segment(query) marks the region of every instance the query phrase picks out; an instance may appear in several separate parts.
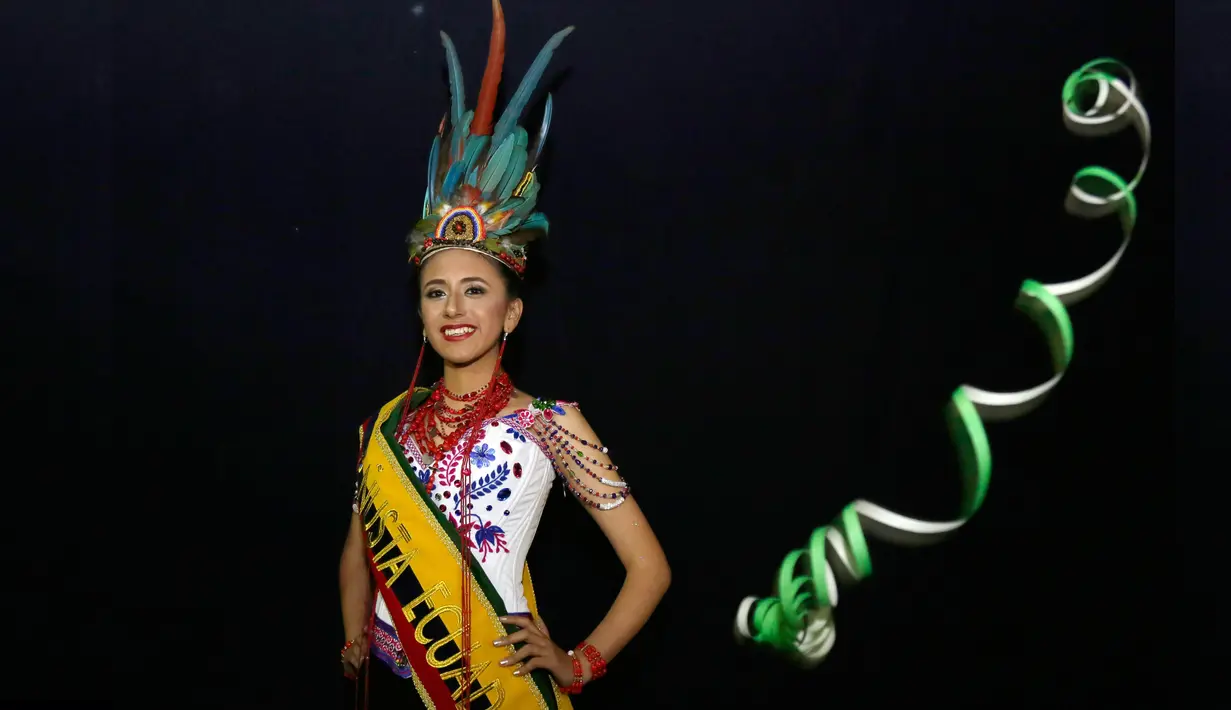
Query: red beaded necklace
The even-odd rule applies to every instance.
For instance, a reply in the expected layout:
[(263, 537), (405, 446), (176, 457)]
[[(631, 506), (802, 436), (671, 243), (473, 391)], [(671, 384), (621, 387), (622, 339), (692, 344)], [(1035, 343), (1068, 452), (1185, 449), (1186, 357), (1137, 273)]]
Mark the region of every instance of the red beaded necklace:
[[(431, 394), (413, 413), (406, 433), (413, 437), (420, 450), (434, 461), (455, 447), (461, 439), (475, 424), (497, 414), (508, 405), (514, 390), (507, 373), (500, 371), (489, 384), (475, 391), (459, 395), (447, 390), (442, 380), (438, 381)], [(460, 408), (450, 407), (449, 402), (462, 403)]]

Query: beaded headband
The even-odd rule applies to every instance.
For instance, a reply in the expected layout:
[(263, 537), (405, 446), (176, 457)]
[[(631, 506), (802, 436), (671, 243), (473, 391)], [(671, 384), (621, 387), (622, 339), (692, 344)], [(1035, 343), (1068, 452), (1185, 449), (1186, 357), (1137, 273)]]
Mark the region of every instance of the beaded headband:
[[(574, 28), (569, 27), (553, 35), (538, 55), (498, 121), (493, 125), (493, 112), (504, 59), (505, 25), (500, 0), (492, 0), (493, 23), (487, 64), (474, 111), (465, 111), (463, 79), (457, 52), (448, 34), (440, 32), (446, 52), (452, 106), (442, 121), (431, 147), (422, 217), (408, 236), (409, 260), (417, 266), (436, 253), (452, 249), (468, 249), (500, 261), (521, 277), (526, 267), (526, 244), (547, 234), (548, 222), (544, 214), (534, 211), (540, 185), (534, 173), (551, 120), (552, 104), (549, 96), (534, 148), (530, 149), (527, 131), (517, 124), (555, 49)], [(445, 136), (446, 122), (451, 128)]]

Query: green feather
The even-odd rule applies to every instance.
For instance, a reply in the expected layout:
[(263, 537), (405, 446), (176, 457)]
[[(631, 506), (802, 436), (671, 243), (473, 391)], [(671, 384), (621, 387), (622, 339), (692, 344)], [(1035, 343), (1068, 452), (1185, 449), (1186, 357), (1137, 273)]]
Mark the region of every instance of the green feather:
[[(479, 156), (487, 147), (491, 137), (485, 135), (483, 136), (472, 136), (466, 142), (463, 159), (462, 160), (464, 171), (470, 171), (476, 164)], [(472, 183), (469, 179), (465, 182)]]
[(515, 146), (514, 137), (510, 135), (503, 140), (492, 154), (483, 170), (479, 187), (484, 196), (488, 195), (500, 185)]
[(516, 209), (525, 199), (521, 197), (509, 197), (488, 211), (489, 214), (498, 214)]
[(554, 51), (575, 28), (570, 26), (552, 36), (538, 55), (502, 114), (494, 129), (493, 142), (497, 144), (507, 136), (518, 121), (538, 82), (545, 70)]
[(524, 175), (527, 158), (527, 152), (524, 146), (515, 145), (512, 156), (505, 171), (505, 176), (497, 192), (497, 199), (502, 201), (510, 198), (514, 190)]
[(451, 151), (448, 157), (450, 161), (453, 161), (462, 153), (463, 143), (473, 118), (473, 111), (468, 111), (462, 115), (461, 120), (452, 130), (450, 136), (450, 141)]
[(440, 220), (440, 216), (430, 216), (423, 219), (416, 223), (408, 235), (406, 240), (410, 248), (410, 252), (412, 256), (420, 251), (425, 240), (433, 235)]
[(528, 135), (525, 129), (520, 126), (516, 126), (514, 130), (514, 137), (515, 145), (524, 149), (528, 147)]
[(412, 235), (422, 235), (429, 236), (434, 233), (441, 219), (439, 215), (432, 215), (419, 220), (414, 227), (412, 231)]
[(541, 231), (545, 237), (547, 235), (549, 225), (546, 216), (542, 213), (533, 213), (525, 220), (521, 224), (518, 231)]
[(462, 72), (457, 52), (453, 43), (449, 36), (442, 31), (441, 36), (446, 53), (448, 72), (450, 83), (452, 118), (451, 122), (455, 128), (461, 123), (464, 110), (464, 102), (465, 98)]
[(536, 178), (532, 177), (531, 182), (522, 194), (524, 201), (516, 208), (515, 215), (517, 219), (522, 220), (529, 216), (536, 203), (540, 185)]
[[(467, 141), (466, 156), (465, 160), (467, 172), (463, 184), (477, 185), (485, 162), (482, 158), (483, 151), (490, 148), (490, 136), (473, 136)], [(471, 148), (472, 144), (480, 146), (471, 154)], [(490, 150), (487, 155), (490, 157)]]

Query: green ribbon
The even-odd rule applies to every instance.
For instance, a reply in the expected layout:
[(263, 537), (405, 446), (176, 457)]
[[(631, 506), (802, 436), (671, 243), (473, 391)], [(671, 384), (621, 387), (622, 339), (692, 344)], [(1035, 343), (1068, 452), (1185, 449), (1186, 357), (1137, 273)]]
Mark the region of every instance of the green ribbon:
[(1136, 78), (1126, 66), (1107, 57), (1089, 62), (1069, 76), (1062, 93), (1064, 123), (1071, 132), (1085, 136), (1110, 135), (1132, 124), (1141, 139), (1143, 156), (1133, 180), (1127, 181), (1106, 167), (1092, 166), (1079, 170), (1072, 179), (1065, 202), (1067, 213), (1090, 220), (1116, 213), (1121, 219), (1123, 241), (1108, 262), (1086, 276), (1067, 282), (1046, 284), (1027, 279), (1021, 286), (1015, 305), (1038, 325), (1050, 347), (1054, 376), (1037, 386), (1017, 392), (993, 392), (965, 384), (955, 389), (945, 411), (965, 484), (958, 517), (952, 521), (935, 522), (910, 518), (863, 499), (849, 503), (832, 523), (815, 529), (806, 548), (791, 550), (782, 563), (776, 581), (776, 597), (745, 597), (738, 610), (735, 625), (736, 637), (783, 650), (804, 667), (822, 662), (835, 644), (833, 610), (838, 601), (839, 580), (852, 585), (873, 572), (868, 538), (904, 545), (935, 544), (964, 525), (980, 509), (989, 488), (992, 464), (990, 446), (983, 422), (1016, 418), (1035, 408), (1056, 387), (1071, 363), (1074, 349), (1073, 329), (1066, 308), (1088, 297), (1108, 280), (1128, 246), (1138, 211), (1133, 193), (1146, 170), (1152, 137), (1147, 113), (1137, 97)]

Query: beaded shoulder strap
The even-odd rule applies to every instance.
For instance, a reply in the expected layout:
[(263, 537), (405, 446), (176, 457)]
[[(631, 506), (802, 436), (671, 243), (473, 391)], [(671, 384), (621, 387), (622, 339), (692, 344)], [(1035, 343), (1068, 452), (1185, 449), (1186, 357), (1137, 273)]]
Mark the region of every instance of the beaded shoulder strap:
[(535, 399), (530, 408), (536, 415), (536, 433), (542, 437), (543, 448), (564, 485), (565, 495), (570, 492), (586, 506), (604, 511), (613, 509), (623, 504), (630, 493), (629, 485), (619, 476), (618, 469), (610, 457), (608, 448), (597, 441), (590, 441), (576, 435), (567, 426), (570, 410), (581, 411), (576, 403), (566, 403), (555, 400)]

